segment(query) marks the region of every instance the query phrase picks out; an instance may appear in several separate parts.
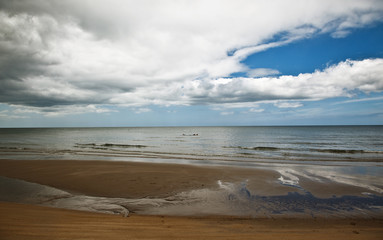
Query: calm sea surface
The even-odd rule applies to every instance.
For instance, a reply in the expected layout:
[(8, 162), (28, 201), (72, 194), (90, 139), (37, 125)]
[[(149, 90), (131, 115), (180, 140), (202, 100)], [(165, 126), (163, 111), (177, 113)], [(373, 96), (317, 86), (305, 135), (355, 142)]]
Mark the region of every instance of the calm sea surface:
[(198, 164), (252, 166), (256, 165), (289, 163), (300, 164), (340, 165), (345, 164), (383, 166), (383, 126), (303, 126), (301, 127), (156, 127), (134, 128), (36, 128), (14, 129), (0, 129), (0, 159), (86, 159), (155, 162), (164, 162)]

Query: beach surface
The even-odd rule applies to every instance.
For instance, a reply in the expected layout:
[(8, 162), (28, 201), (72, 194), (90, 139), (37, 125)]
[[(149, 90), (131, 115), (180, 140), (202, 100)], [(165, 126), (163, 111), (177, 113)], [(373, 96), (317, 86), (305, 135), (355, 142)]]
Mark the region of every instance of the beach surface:
[(61, 160), (0, 160), (0, 176), (19, 179), (53, 187), (73, 193), (79, 193), (92, 196), (132, 198), (157, 197), (167, 197), (182, 192), (203, 188), (219, 188), (219, 182), (238, 184), (246, 182), (247, 189), (255, 195), (271, 196), (276, 195), (283, 195), (293, 192), (309, 192), (315, 196), (320, 198), (347, 195), (359, 195), (369, 190), (361, 186), (323, 179), (319, 181), (315, 178), (310, 178), (304, 175), (300, 177), (299, 188), (293, 184), (280, 184), (281, 173), (271, 168), (249, 168), (214, 166), (204, 166), (177, 164), (135, 162)]
[(383, 235), (383, 220), (361, 219), (260, 219), (229, 217), (180, 217), (158, 216), (143, 216), (133, 215), (127, 218), (120, 216), (76, 211), (20, 204), (0, 202), (0, 239), (6, 240), (19, 239), (125, 239), (279, 239), (380, 239)]
[[(0, 202), (0, 239), (170, 239), (321, 239), (381, 239), (383, 235), (383, 220), (381, 210), (374, 215), (364, 211), (345, 215), (349, 207), (344, 205), (350, 202), (373, 201), (369, 204), (381, 204), (381, 197), (358, 196), (369, 189), (358, 186), (336, 182), (316, 181), (301, 176), (299, 187), (281, 183), (281, 173), (273, 169), (212, 166), (197, 166), (177, 164), (165, 164), (130, 162), (59, 160), (0, 160), (1, 185), (4, 191), (16, 192), (16, 198), (10, 195), (6, 201)], [(70, 210), (60, 208), (83, 209), (77, 206), (80, 202), (95, 204), (101, 202), (107, 204), (100, 207), (119, 214), (101, 214), (100, 208), (94, 212)], [(246, 208), (262, 202), (270, 208), (265, 210), (255, 217), (249, 213), (255, 208)], [(286, 211), (294, 204), (300, 209), (311, 208), (324, 204), (324, 209), (312, 209), (308, 212)], [(23, 196), (11, 189), (15, 186), (37, 193)], [(113, 209), (116, 204), (129, 210), (129, 217), (122, 217), (121, 211)], [(322, 211), (330, 207), (334, 207), (330, 215)], [(49, 192), (45, 199), (38, 194)], [(283, 210), (276, 214), (270, 213), (277, 209)], [(357, 196), (352, 198), (344, 198), (341, 196)]]

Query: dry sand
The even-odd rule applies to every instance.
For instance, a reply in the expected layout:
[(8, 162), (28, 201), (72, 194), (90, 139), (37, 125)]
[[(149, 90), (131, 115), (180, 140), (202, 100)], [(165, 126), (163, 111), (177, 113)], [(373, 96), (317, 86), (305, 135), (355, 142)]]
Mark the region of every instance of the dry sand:
[(328, 219), (309, 220), (305, 219), (253, 219), (229, 217), (207, 217), (203, 218), (181, 217), (151, 216), (139, 216), (135, 215), (125, 218), (118, 216), (58, 209), (36, 206), (0, 202), (0, 239), (4, 240), (19, 239), (37, 239), (41, 240), (48, 239), (221, 239), (307, 239), (365, 239), (382, 239), (383, 233), (383, 220), (349, 219), (338, 220)]

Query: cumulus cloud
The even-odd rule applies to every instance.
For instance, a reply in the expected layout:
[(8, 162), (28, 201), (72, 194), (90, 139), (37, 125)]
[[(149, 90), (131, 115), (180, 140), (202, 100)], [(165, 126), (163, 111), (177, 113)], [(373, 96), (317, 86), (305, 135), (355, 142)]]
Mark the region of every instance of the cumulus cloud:
[(355, 90), (366, 92), (372, 92), (383, 91), (383, 59), (366, 59), (361, 61), (354, 61), (348, 60), (329, 67), (321, 71), (317, 71), (313, 73), (300, 74), (296, 76), (285, 75), (277, 77), (251, 78), (242, 78), (218, 79), (208, 83), (201, 81), (196, 81), (190, 84), (185, 90), (193, 103), (200, 103), (204, 102), (217, 103), (252, 102), (268, 100), (286, 100), (309, 99), (316, 100), (344, 96), (351, 96)]
[[(77, 107), (115, 104), (139, 108), (147, 105), (234, 104), (270, 100), (323, 98), (348, 95), (354, 89), (367, 92), (382, 90), (382, 59), (369, 59), (362, 61), (347, 61), (314, 73), (291, 76), (269, 77), (280, 73), (272, 69), (248, 69), (241, 61), (252, 54), (327, 32), (334, 37), (344, 37), (352, 30), (382, 20), (383, 2), (371, 0), (361, 1), (342, 0), (338, 1), (288, 1), (284, 0), (270, 1), (216, 1), (212, 0), (190, 1), (121, 1), (117, 0), (97, 1), (54, 0), (50, 1), (34, 0), (0, 1), (0, 103), (41, 108), (48, 112), (62, 108), (63, 113)], [(248, 72), (248, 78), (228, 78), (235, 72)]]

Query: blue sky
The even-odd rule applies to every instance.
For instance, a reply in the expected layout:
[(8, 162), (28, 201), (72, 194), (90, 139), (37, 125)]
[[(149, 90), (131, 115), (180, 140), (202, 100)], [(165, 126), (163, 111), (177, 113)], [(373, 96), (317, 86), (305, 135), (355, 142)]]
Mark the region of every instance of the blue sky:
[(193, 1), (167, 1), (160, 4), (155, 1), (101, 1), (90, 4), (86, 2), (67, 1), (63, 4), (58, 1), (26, 1), (22, 4), (0, 0), (0, 49), (3, 54), (0, 58), (0, 127), (86, 127), (109, 126), (191, 126), (282, 125), (354, 125), (383, 124), (383, 3), (379, 1), (271, 1), (267, 3), (259, 1)]
[(325, 69), (328, 65), (332, 65), (347, 59), (360, 60), (367, 58), (381, 58), (383, 55), (383, 24), (379, 23), (359, 29), (356, 29), (346, 37), (340, 38), (334, 38), (327, 34), (321, 34), (311, 38), (298, 41), (288, 45), (272, 49), (252, 55), (243, 61), (248, 66), (254, 68), (269, 68), (278, 69), (282, 74), (291, 75), (297, 75), (300, 73), (310, 73), (318, 69)]

